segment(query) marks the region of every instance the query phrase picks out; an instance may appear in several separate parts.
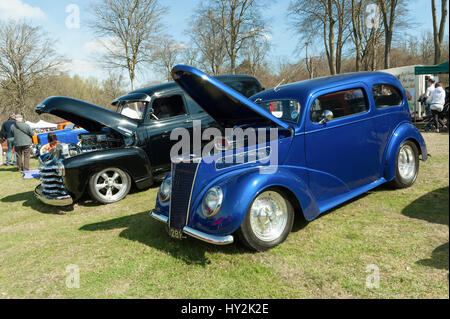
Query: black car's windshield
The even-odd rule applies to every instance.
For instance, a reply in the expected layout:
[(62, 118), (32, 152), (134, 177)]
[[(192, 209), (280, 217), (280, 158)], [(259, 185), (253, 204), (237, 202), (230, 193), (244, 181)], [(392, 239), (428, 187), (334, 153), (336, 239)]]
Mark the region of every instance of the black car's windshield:
[(127, 102), (123, 102), (118, 105), (118, 107), (117, 112), (130, 118), (134, 119), (138, 119), (138, 120), (143, 118), (143, 114), (145, 110), (147, 102), (133, 102), (125, 103)]
[(266, 101), (258, 102), (257, 104), (277, 118), (281, 119), (285, 121), (293, 122), (297, 123), (300, 112), (301, 107), (299, 102), (295, 100), (284, 99), (282, 100), (278, 100)]
[(262, 90), (262, 89), (258, 82), (246, 80), (229, 80), (227, 81), (223, 81), (223, 83), (229, 86), (243, 95), (248, 98), (249, 97), (253, 95), (254, 95)]

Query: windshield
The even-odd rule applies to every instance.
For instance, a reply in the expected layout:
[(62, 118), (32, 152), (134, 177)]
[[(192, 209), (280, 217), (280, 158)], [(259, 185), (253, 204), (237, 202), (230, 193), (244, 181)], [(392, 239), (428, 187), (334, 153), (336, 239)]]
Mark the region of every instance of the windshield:
[(286, 99), (286, 100), (263, 101), (257, 104), (277, 118), (281, 119), (285, 121), (297, 123), (300, 112), (300, 105), (299, 101)]
[(142, 119), (148, 102), (123, 102), (119, 104), (117, 111), (119, 113), (133, 119), (138, 119), (138, 120)]
[(258, 82), (245, 80), (241, 81), (242, 80), (231, 80), (227, 81), (223, 81), (223, 83), (229, 86), (243, 95), (248, 98), (249, 97), (261, 91), (262, 91), (262, 89)]

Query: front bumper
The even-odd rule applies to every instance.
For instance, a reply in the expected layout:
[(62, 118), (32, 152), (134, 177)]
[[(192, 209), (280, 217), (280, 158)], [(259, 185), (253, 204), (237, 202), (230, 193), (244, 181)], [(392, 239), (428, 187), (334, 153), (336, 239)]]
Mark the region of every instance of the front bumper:
[(38, 185), (35, 189), (34, 194), (36, 198), (37, 198), (44, 203), (49, 205), (56, 206), (68, 206), (73, 204), (73, 200), (71, 196), (69, 195), (64, 195), (52, 197), (46, 195), (42, 193), (42, 191), (40, 187), (42, 185)]
[[(221, 236), (211, 235), (194, 229), (188, 226), (184, 226), (182, 230), (183, 233), (190, 236), (195, 238), (212, 244), (219, 245), (225, 245), (233, 243), (234, 239), (232, 235)], [(150, 213), (152, 217), (161, 222), (168, 224), (168, 217), (159, 213), (157, 210), (153, 209)]]

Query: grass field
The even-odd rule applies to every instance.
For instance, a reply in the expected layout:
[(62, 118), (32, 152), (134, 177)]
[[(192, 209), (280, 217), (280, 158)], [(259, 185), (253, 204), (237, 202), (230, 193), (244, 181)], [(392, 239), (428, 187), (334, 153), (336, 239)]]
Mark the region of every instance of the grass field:
[[(10, 168), (0, 167), (0, 298), (257, 298), (449, 298), (449, 134), (424, 134), (431, 157), (426, 163), (421, 162), (419, 176), (414, 186), (403, 190), (395, 190), (382, 186), (353, 200), (309, 223), (297, 218), (293, 231), (285, 243), (265, 253), (251, 253), (238, 244), (222, 247), (211, 246), (193, 239), (178, 241), (168, 237), (162, 224), (149, 217), (148, 212), (154, 206), (157, 187), (130, 195), (121, 202), (106, 206), (98, 205), (87, 199), (65, 211), (43, 205), (32, 197), (37, 180), (23, 180), (19, 173)], [(66, 288), (67, 265), (78, 265), (80, 277), (80, 288)], [(373, 273), (370, 264), (379, 268), (379, 287), (366, 288), (366, 278)]]

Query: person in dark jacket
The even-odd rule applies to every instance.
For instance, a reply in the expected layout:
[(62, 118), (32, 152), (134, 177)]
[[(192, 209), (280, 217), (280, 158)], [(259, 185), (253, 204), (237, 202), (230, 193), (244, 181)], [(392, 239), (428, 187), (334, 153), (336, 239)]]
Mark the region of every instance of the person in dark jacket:
[(11, 127), (16, 123), (15, 118), (15, 116), (12, 112), (9, 116), (9, 117), (8, 121), (4, 122), (1, 128), (0, 135), (0, 143), (4, 138), (7, 142), (6, 162), (5, 165), (7, 166), (11, 166), (16, 165), (16, 154), (14, 154), (14, 160), (13, 157), (13, 148), (14, 144), (13, 143), (14, 139), (11, 134)]
[(19, 172), (28, 171), (29, 169), (29, 163), (31, 148), (33, 132), (29, 125), (23, 122), (23, 115), (16, 115), (16, 122), (11, 128), (11, 133), (14, 138), (14, 145), (17, 156), (17, 164)]

